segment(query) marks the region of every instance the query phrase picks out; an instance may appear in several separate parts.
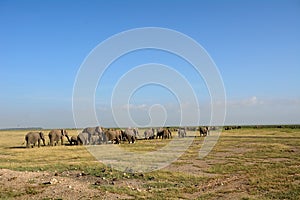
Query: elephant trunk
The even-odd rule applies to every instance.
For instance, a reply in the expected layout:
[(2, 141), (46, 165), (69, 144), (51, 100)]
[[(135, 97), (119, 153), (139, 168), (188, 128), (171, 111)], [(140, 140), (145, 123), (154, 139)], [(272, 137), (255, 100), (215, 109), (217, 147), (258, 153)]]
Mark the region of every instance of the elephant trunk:
[(69, 143), (72, 144), (72, 141), (70, 140), (69, 135), (65, 135)]
[(46, 146), (45, 141), (45, 140), (46, 139), (42, 138), (43, 145)]
[(39, 135), (42, 141), (43, 141), (43, 145), (45, 146), (45, 138), (43, 132), (39, 132)]

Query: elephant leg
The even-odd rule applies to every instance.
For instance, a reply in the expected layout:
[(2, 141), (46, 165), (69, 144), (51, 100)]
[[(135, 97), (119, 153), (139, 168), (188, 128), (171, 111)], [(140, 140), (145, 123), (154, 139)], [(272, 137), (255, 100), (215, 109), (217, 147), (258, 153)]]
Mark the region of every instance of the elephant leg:
[(38, 147), (40, 147), (40, 139), (38, 139)]
[(108, 140), (107, 136), (104, 134), (103, 141), (104, 142), (107, 144)]
[(29, 148), (30, 143), (28, 142), (30, 141), (26, 140), (26, 148)]

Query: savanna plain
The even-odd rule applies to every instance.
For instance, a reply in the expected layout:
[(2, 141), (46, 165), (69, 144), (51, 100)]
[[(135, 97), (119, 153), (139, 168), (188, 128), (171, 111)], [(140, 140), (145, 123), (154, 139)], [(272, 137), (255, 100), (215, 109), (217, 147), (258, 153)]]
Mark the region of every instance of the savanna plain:
[[(192, 143), (182, 156), (174, 162), (162, 169), (146, 173), (142, 172), (137, 173), (118, 171), (96, 160), (84, 146), (70, 146), (65, 138), (65, 145), (25, 148), (24, 137), (28, 131), (18, 130), (0, 131), (1, 138), (0, 143), (0, 199), (246, 199), (300, 199), (300, 128), (264, 128), (242, 127), (241, 129), (223, 130), (218, 141), (210, 153), (205, 158), (199, 159), (199, 151), (206, 137), (200, 137), (198, 132), (187, 131), (187, 136), (196, 135)], [(172, 139), (156, 139), (152, 140), (139, 140), (133, 144), (123, 143), (118, 146), (128, 151), (137, 152), (153, 151), (167, 145)], [(79, 130), (68, 130), (69, 135), (77, 135)], [(183, 139), (177, 137), (177, 133), (173, 132), (173, 139)], [(49, 130), (43, 130), (44, 134), (48, 135)], [(47, 144), (49, 139), (45, 138)], [(117, 145), (115, 144), (103, 144), (107, 145)]]

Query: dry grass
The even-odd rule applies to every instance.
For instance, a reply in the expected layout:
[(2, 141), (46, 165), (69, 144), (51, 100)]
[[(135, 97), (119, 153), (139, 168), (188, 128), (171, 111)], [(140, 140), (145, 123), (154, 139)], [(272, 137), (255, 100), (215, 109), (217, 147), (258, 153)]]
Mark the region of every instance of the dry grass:
[[(189, 149), (175, 162), (163, 169), (157, 171), (141, 174), (127, 174), (108, 168), (98, 161), (82, 146), (68, 146), (46, 147), (26, 149), (23, 143), (26, 131), (0, 131), (1, 136), (0, 145), (0, 168), (21, 171), (37, 171), (58, 172), (63, 175), (67, 171), (84, 171), (91, 177), (103, 177), (110, 181), (118, 178), (115, 184), (103, 184), (99, 186), (88, 186), (103, 193), (105, 198), (105, 193), (119, 195), (120, 198), (130, 197), (135, 198), (160, 199), (274, 199), (300, 199), (300, 129), (252, 129), (248, 129), (237, 129), (223, 132), (217, 144), (211, 153), (203, 159), (198, 159), (198, 152), (203, 142), (203, 138), (196, 137)], [(148, 152), (164, 147), (170, 140), (140, 140), (135, 144), (120, 144), (121, 148), (134, 152)], [(16, 194), (6, 187), (0, 187), (1, 198), (12, 198), (23, 194)], [(26, 195), (34, 198), (40, 191), (36, 188), (27, 188)], [(70, 130), (69, 135), (76, 135), (78, 131)]]

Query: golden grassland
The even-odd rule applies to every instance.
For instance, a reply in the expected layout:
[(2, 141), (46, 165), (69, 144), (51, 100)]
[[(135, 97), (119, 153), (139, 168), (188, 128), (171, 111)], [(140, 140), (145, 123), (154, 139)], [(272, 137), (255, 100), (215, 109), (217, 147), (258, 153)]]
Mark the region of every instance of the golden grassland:
[[(237, 199), (300, 199), (300, 129), (280, 128), (266, 128), (262, 129), (242, 128), (222, 132), (218, 142), (208, 156), (203, 159), (198, 159), (198, 153), (203, 141), (204, 137), (196, 137), (189, 149), (176, 161), (165, 168), (138, 176), (134, 173), (124, 177), (122, 172), (112, 169), (107, 172), (107, 166), (97, 161), (87, 150), (84, 146), (77, 146), (61, 145), (53, 147), (25, 148), (24, 137), (28, 131), (0, 131), (1, 138), (0, 143), (0, 168), (21, 171), (42, 171), (59, 172), (81, 170), (92, 176), (111, 178), (138, 180), (143, 191), (130, 190), (123, 186), (105, 185), (97, 186), (99, 191), (120, 194), (125, 194), (133, 198), (162, 199)], [(139, 152), (152, 151), (167, 144), (171, 140), (161, 140), (139, 140), (134, 144), (123, 143), (119, 146), (128, 150)], [(0, 190), (1, 198), (11, 198), (9, 191)], [(77, 130), (68, 130), (69, 135), (77, 135)], [(45, 136), (50, 131), (45, 130)], [(152, 192), (146, 192), (150, 187)], [(64, 144), (68, 144), (66, 138)]]

